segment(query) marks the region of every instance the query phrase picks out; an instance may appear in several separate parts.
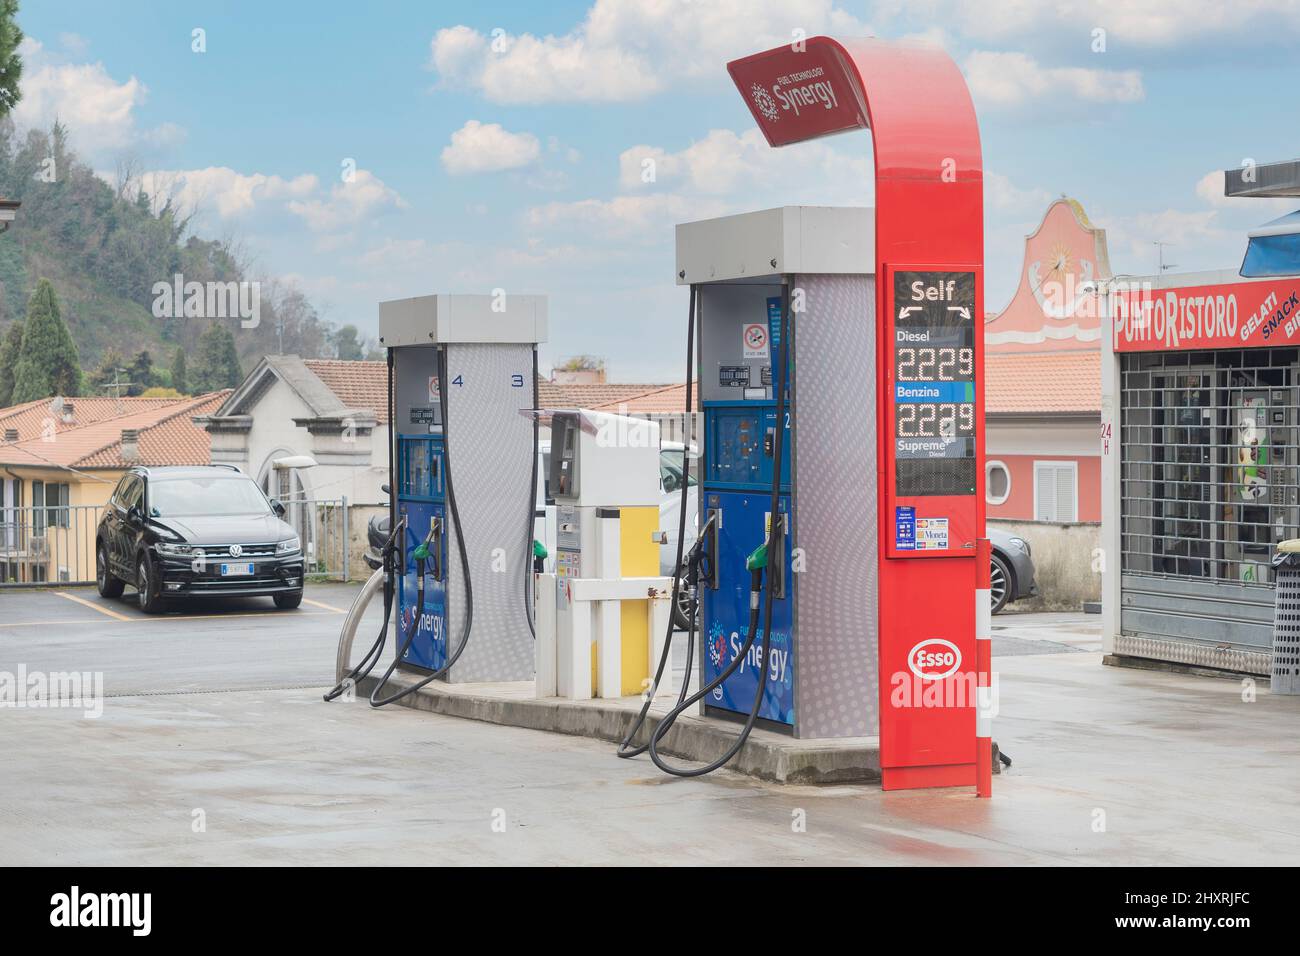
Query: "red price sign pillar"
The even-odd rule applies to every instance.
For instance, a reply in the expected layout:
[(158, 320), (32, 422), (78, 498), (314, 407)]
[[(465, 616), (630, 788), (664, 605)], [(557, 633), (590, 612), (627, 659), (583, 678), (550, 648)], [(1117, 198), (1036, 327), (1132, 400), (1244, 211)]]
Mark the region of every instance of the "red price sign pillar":
[(984, 535), (982, 272), (983, 257), (982, 162), (977, 121), (966, 85), (955, 63), (942, 51), (875, 40), (817, 37), (731, 62), (727, 69), (771, 146), (782, 146), (853, 129), (871, 129), (875, 163), (877, 408), (862, 410), (878, 421), (879, 578), (877, 608), (881, 759), (884, 789), (976, 784), (976, 703), (989, 697), (978, 692), (976, 629), (977, 543)]

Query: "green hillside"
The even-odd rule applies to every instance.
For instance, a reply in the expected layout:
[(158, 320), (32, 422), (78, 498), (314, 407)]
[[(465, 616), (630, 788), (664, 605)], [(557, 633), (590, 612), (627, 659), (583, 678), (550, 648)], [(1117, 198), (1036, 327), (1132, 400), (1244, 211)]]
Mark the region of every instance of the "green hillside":
[(341, 351), (355, 352), (355, 330), (340, 332), (324, 321), (301, 293), (262, 280), (259, 327), (243, 330), (237, 318), (216, 319), (203, 317), (156, 318), (152, 311), (155, 282), (169, 282), (180, 272), (185, 282), (234, 281), (259, 278), (245, 275), (224, 243), (191, 235), (186, 212), (142, 191), (136, 181), (115, 189), (98, 176), (72, 151), (65, 126), (18, 134), (9, 118), (0, 119), (0, 197), (22, 201), (16, 220), (0, 238), (0, 342), (12, 321), (23, 319), (29, 297), (42, 277), (51, 280), (89, 385), (91, 373), (111, 349), (128, 358), (148, 350), (157, 366), (168, 367), (178, 347), (193, 355), (203, 330), (214, 321), (224, 323), (233, 334), (243, 371), (248, 371), (265, 353), (281, 351), (312, 357), (333, 357)]

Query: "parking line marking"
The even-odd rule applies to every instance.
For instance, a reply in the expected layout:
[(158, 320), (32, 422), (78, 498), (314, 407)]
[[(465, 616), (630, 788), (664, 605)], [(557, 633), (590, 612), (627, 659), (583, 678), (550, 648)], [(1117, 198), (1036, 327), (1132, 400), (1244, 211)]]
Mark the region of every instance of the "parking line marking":
[(308, 599), (304, 597), (302, 602), (304, 603), (338, 613), (347, 614), (346, 610), (314, 600)]
[[(135, 623), (164, 622), (173, 622), (195, 620), (222, 619), (252, 617), (277, 617), (277, 611), (266, 610), (268, 611), (256, 611), (202, 614), (160, 615), (149, 617), (127, 619)], [(325, 612), (300, 612), (300, 616), (324, 616)]]
[(85, 599), (66, 592), (60, 592), (56, 591), (55, 594), (62, 597), (87, 607), (116, 620), (126, 622), (134, 620), (127, 616), (100, 606), (91, 601)]
[(53, 621), (49, 620), (6, 623), (0, 623), (0, 630), (12, 628), (16, 628), (34, 626), (43, 626), (47, 627), (56, 624), (60, 625), (69, 624), (88, 624), (99, 623), (97, 619), (62, 619)]

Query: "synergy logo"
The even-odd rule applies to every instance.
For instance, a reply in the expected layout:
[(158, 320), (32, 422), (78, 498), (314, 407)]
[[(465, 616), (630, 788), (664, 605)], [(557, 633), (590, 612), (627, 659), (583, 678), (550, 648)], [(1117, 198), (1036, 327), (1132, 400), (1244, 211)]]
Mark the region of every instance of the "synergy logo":
[(720, 667), (727, 656), (727, 643), (725, 635), (720, 628), (716, 628), (710, 636), (708, 651), (711, 664), (715, 667)]
[(779, 116), (776, 103), (771, 94), (760, 83), (754, 83), (751, 88), (751, 97), (755, 106), (768, 121), (776, 121)]
[(909, 669), (919, 678), (924, 681), (933, 681), (942, 680), (955, 674), (961, 665), (961, 653), (955, 644), (943, 639), (932, 638), (919, 642), (909, 651), (907, 660)]

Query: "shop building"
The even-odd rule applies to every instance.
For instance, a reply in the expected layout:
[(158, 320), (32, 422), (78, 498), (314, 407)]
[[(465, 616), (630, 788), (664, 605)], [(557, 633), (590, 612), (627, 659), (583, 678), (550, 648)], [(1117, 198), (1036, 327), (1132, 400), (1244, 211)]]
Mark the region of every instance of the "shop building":
[[(1236, 270), (1113, 281), (1102, 286), (1107, 328), (1102, 347), (1102, 521), (1104, 648), (1115, 659), (1136, 658), (1260, 675), (1269, 673), (1274, 615), (1274, 588), (1270, 560), (1277, 542), (1300, 536), (1300, 264), (1293, 261), (1287, 273), (1245, 277)], [(1260, 194), (1300, 196), (1300, 176), (1293, 177)]]

